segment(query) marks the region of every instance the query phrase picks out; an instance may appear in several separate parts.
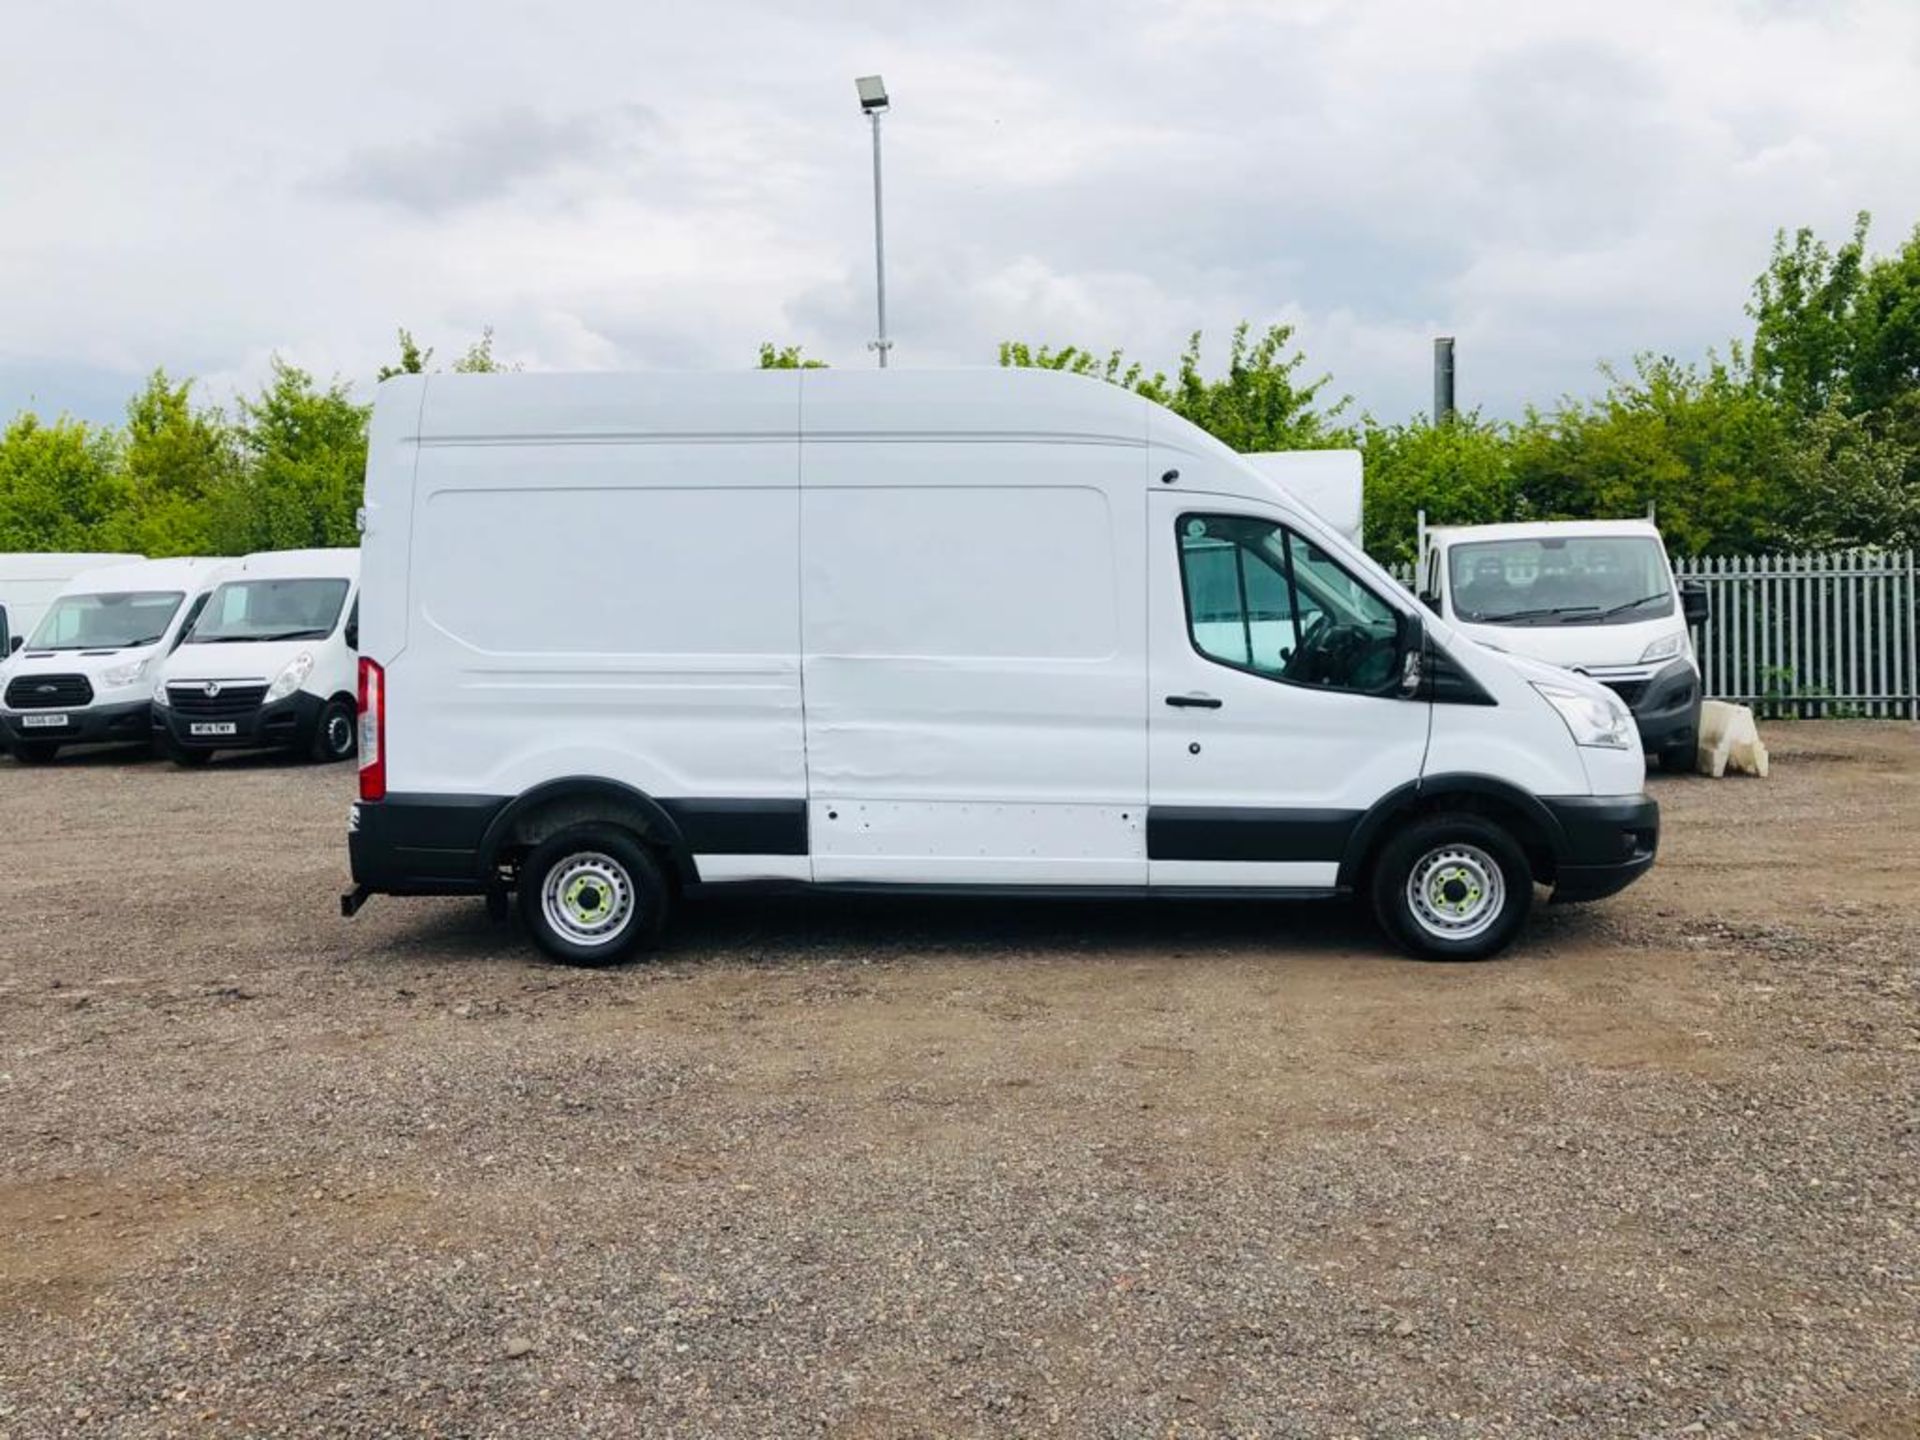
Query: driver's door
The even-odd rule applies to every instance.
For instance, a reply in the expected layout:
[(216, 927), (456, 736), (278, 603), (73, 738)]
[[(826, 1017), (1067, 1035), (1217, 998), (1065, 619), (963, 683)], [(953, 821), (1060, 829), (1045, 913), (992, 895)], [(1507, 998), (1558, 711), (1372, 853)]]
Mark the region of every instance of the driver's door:
[(1399, 611), (1271, 512), (1235, 498), (1155, 491), (1149, 497), (1149, 883), (1156, 886), (1332, 888), (1350, 832), (1373, 802), (1421, 774), (1431, 706), (1398, 694), (1396, 627)]

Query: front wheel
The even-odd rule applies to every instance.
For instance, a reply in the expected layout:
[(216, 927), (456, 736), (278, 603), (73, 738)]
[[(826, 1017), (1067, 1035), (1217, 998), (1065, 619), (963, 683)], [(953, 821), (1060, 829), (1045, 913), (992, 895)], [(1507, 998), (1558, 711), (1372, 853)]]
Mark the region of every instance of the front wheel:
[(563, 963), (581, 966), (613, 965), (657, 944), (667, 919), (671, 894), (656, 859), (629, 832), (607, 825), (584, 825), (560, 832), (536, 845), (521, 867), (519, 881), (520, 908), (536, 941), (547, 954)]
[(1399, 945), (1422, 959), (1468, 961), (1488, 958), (1508, 945), (1520, 929), (1533, 903), (1533, 876), (1524, 852), (1505, 828), (1482, 816), (1458, 812), (1418, 820), (1388, 843), (1380, 855), (1372, 877), (1373, 906), (1379, 923)]
[(334, 763), (350, 759), (355, 752), (357, 739), (355, 707), (347, 701), (336, 699), (326, 705), (316, 726), (311, 748), (311, 758), (318, 763)]

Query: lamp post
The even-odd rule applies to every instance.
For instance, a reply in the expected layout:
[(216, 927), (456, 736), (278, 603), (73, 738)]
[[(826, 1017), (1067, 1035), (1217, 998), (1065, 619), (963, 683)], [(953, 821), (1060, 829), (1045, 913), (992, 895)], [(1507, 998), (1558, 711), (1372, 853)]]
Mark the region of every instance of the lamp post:
[(871, 123), (873, 160), (874, 232), (876, 278), (877, 334), (868, 347), (877, 353), (879, 368), (886, 368), (892, 342), (887, 336), (882, 193), (881, 118), (889, 108), (889, 98), (880, 75), (856, 78), (856, 86), (862, 110)]

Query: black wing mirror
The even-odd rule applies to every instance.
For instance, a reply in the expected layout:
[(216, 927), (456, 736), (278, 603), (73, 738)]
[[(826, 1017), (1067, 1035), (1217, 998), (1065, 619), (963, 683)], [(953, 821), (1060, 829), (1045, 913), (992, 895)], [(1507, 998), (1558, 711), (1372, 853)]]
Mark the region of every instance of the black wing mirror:
[(1441, 614), (1441, 603), (1440, 596), (1434, 591), (1422, 591), (1417, 598), (1430, 610), (1436, 614)]
[(1418, 614), (1409, 612), (1401, 615), (1399, 622), (1399, 676), (1397, 692), (1401, 698), (1418, 699), (1424, 691), (1427, 646), (1424, 622)]
[(1683, 614), (1688, 626), (1704, 626), (1711, 618), (1711, 600), (1707, 587), (1699, 582), (1689, 582), (1681, 586), (1681, 601)]
[(0, 605), (0, 656), (10, 656), (16, 647), (11, 639), (9, 631), (8, 614), (5, 606)]

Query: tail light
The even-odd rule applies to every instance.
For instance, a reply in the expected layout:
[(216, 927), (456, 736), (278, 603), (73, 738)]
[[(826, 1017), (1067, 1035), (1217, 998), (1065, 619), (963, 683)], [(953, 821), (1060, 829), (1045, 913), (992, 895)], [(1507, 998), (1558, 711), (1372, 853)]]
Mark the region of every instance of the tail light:
[(359, 660), (359, 716), (359, 793), (362, 801), (380, 801), (386, 794), (386, 702), (383, 668), (373, 660), (362, 656)]

